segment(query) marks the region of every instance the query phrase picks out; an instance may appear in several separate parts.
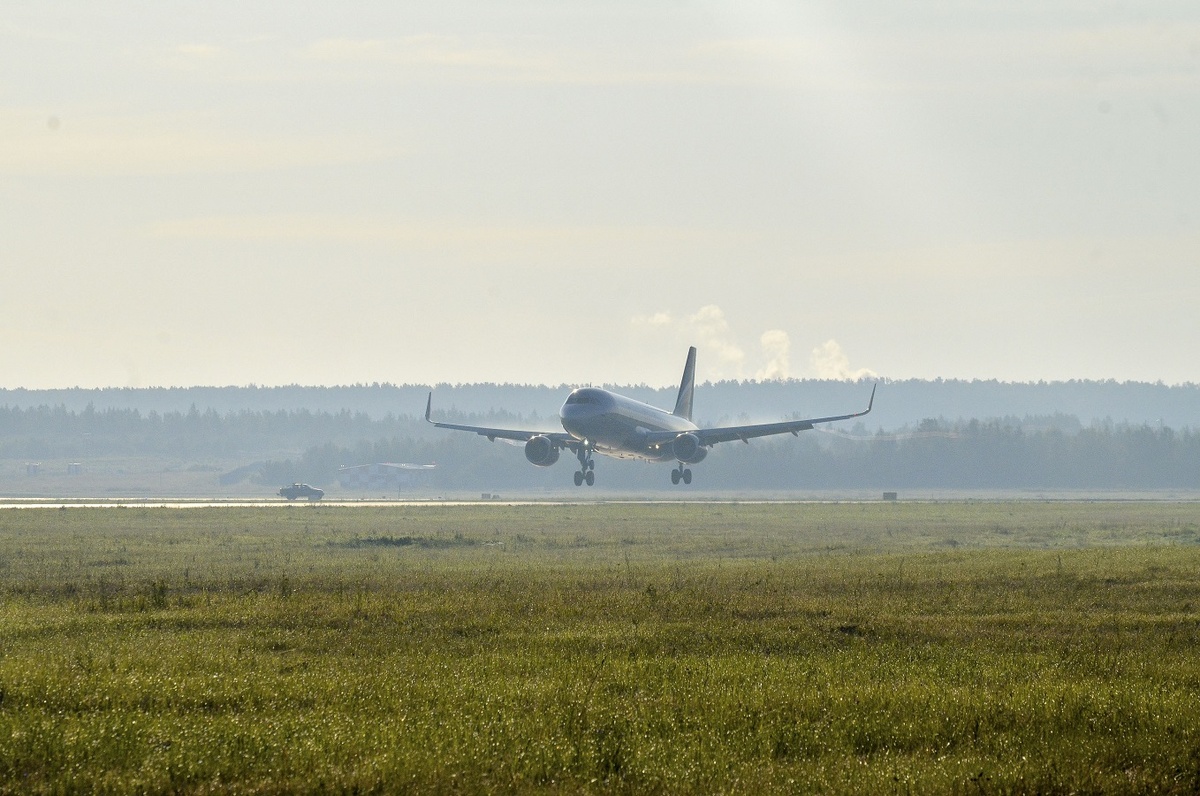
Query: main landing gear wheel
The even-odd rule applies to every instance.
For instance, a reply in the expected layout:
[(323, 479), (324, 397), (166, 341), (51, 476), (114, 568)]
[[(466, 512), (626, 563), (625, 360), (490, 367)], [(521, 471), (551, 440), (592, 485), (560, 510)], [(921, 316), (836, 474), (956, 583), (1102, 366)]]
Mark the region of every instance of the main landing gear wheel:
[(591, 449), (581, 446), (577, 453), (577, 457), (580, 463), (580, 469), (574, 473), (574, 482), (577, 487), (585, 483), (589, 486), (594, 485), (595, 479), (594, 469), (595, 465), (591, 457)]
[(681, 481), (685, 484), (690, 484), (692, 480), (692, 474), (691, 470), (683, 467), (682, 462), (679, 467), (671, 471), (671, 480), (674, 485), (678, 485)]

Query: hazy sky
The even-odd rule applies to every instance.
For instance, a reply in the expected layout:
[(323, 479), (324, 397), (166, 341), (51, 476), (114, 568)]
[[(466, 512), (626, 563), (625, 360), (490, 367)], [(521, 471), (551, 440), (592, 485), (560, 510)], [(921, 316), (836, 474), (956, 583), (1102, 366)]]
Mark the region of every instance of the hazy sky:
[(850, 376), (1200, 381), (1200, 3), (892, 0), (758, 3), (608, 2), (85, 2), (0, 5), (0, 387), (478, 382), (668, 384), (678, 379), (687, 344), (700, 346), (699, 379)]

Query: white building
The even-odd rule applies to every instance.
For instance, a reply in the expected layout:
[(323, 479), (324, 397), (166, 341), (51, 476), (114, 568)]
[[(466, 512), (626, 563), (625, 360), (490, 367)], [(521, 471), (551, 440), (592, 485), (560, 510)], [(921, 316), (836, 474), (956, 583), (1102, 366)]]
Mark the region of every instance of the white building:
[(341, 488), (349, 490), (367, 490), (371, 491), (394, 490), (419, 484), (428, 472), (437, 468), (434, 464), (386, 463), (375, 463), (353, 466), (343, 466), (338, 468), (338, 478)]

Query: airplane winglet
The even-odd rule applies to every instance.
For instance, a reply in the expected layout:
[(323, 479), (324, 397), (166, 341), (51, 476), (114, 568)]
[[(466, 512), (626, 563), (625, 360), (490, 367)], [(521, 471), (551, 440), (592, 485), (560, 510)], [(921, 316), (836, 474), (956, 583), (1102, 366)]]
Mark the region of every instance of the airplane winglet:
[(432, 392), (430, 391), (427, 401), (427, 406), (425, 412), (425, 420), (431, 423), (431, 410)]
[(877, 381), (873, 386), (871, 395), (869, 400), (869, 404), (867, 409), (865, 413), (869, 413), (871, 410), (873, 405), (873, 401), (878, 384), (877, 385)]

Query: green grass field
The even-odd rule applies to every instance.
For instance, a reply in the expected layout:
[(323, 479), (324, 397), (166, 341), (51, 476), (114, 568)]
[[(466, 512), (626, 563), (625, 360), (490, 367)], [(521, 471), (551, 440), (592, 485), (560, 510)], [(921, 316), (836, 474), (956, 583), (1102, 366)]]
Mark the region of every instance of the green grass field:
[(1200, 508), (1196, 503), (725, 504), (401, 507), (11, 509), (0, 511), (0, 792), (563, 792), (1194, 793), (1200, 788)]

